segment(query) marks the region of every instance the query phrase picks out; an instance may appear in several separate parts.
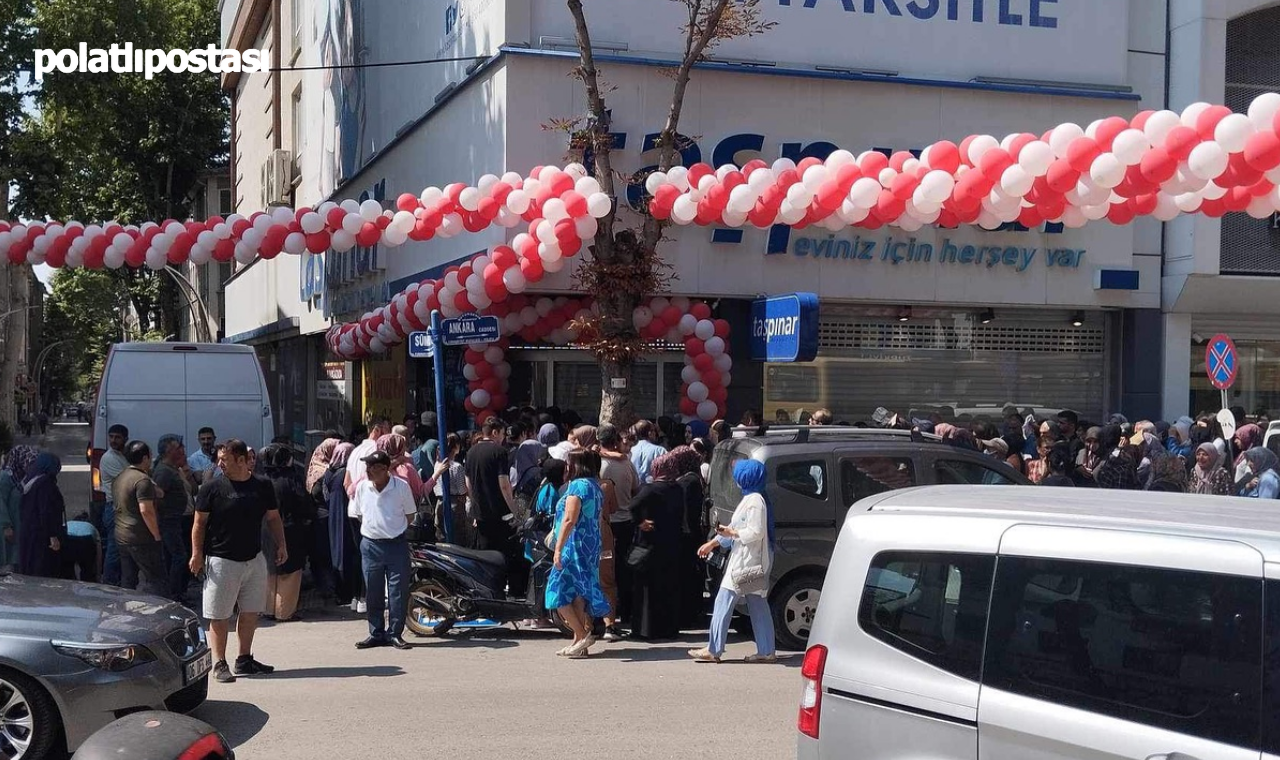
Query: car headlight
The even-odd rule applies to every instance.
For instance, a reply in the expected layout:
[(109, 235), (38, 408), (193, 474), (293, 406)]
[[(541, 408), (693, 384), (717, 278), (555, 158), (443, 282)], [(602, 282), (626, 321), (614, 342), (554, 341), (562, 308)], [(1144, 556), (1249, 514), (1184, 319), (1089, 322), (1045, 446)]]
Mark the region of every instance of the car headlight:
[(53, 648), (61, 654), (78, 659), (95, 668), (110, 672), (123, 672), (141, 664), (155, 661), (155, 656), (148, 648), (138, 645), (106, 646), (60, 642), (52, 642)]

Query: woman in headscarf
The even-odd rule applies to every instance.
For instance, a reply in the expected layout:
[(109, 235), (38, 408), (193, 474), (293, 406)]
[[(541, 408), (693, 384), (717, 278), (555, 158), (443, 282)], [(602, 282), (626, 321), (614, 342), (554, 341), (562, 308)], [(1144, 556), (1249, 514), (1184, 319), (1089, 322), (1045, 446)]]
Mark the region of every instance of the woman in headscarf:
[(1222, 465), (1222, 456), (1212, 442), (1203, 442), (1195, 450), (1195, 465), (1191, 474), (1190, 492), (1198, 494), (1231, 495), (1233, 491), (1233, 482), (1231, 476)]
[(673, 460), (677, 475), (676, 482), (682, 492), (683, 502), (679, 589), (679, 621), (681, 629), (699, 628), (703, 615), (703, 594), (705, 583), (705, 567), (695, 553), (711, 527), (705, 524), (705, 491), (701, 471), (703, 458), (693, 446), (679, 446), (667, 455)]
[[(528, 513), (532, 499), (542, 479), (540, 464), (547, 454), (547, 448), (533, 435), (519, 442), (511, 453), (512, 460), (510, 482), (518, 500), (521, 496), (525, 497), (526, 507), (523, 514), (517, 514), (517, 524), (521, 524)], [(517, 424), (512, 426), (508, 436), (509, 441), (514, 440), (510, 433), (520, 433), (515, 438), (523, 437), (526, 431), (522, 425)]]
[(392, 462), (391, 475), (398, 477), (406, 482), (409, 486), (416, 503), (421, 502), (427, 491), (426, 487), (407, 453), (407, 441), (405, 437), (394, 433), (389, 433), (379, 437), (375, 443), (377, 450), (387, 453)]
[(1274, 499), (1280, 497), (1280, 475), (1276, 469), (1280, 462), (1275, 454), (1265, 447), (1257, 446), (1245, 451), (1243, 456), (1250, 471), (1251, 477), (1240, 491), (1240, 496), (1254, 498)]
[[(652, 480), (637, 492), (632, 503), (632, 513), (636, 528), (636, 535), (626, 561), (630, 565), (633, 582), (633, 591), (631, 611), (633, 634), (644, 639), (667, 639), (675, 637), (679, 631), (681, 565), (680, 558), (683, 544), (685, 505), (684, 493), (677, 481), (681, 474), (678, 458), (669, 453), (654, 459), (650, 472)], [(648, 557), (638, 566), (634, 561), (641, 556)]]
[(561, 617), (573, 632), (573, 643), (557, 652), (561, 657), (584, 658), (596, 640), (592, 634), (593, 618), (608, 615), (610, 605), (601, 587), (599, 573), (602, 546), (600, 528), (604, 499), (598, 480), (600, 454), (588, 447), (570, 452), (567, 464), (568, 485), (556, 508), (553, 570), (549, 574), (545, 596), (545, 608), (558, 610)]
[(1103, 428), (1094, 426), (1087, 429), (1084, 439), (1084, 446), (1076, 456), (1075, 465), (1075, 481), (1077, 485), (1092, 487), (1096, 485), (1094, 474), (1101, 461), (1099, 438)]
[[(292, 446), (273, 443), (264, 449), (261, 458), (265, 477), (271, 482), (280, 516), (283, 522), (288, 558), (284, 564), (276, 566), (268, 562), (267, 597), (267, 618), (283, 622), (295, 619), (301, 588), (302, 571), (309, 553), (312, 524), (316, 516), (317, 508), (294, 464)], [(263, 529), (264, 556), (273, 557), (275, 553), (269, 532)]]
[(569, 436), (569, 440), (575, 449), (588, 450), (592, 450), (598, 448), (597, 427), (589, 425), (580, 425), (573, 428)]
[(316, 514), (311, 527), (309, 562), (313, 578), (318, 588), (326, 598), (335, 593), (336, 581), (329, 544), (329, 513), (326, 495), (324, 491), (324, 477), (328, 472), (334, 452), (342, 440), (337, 433), (331, 431), (313, 452), (308, 464), (305, 480), (305, 487), (316, 508)]
[(707, 648), (688, 651), (691, 657), (700, 662), (719, 662), (725, 651), (728, 630), (738, 599), (745, 596), (757, 649), (756, 653), (745, 658), (747, 662), (776, 662), (772, 614), (767, 601), (775, 533), (772, 507), (765, 493), (768, 472), (762, 463), (748, 459), (737, 463), (734, 468), (734, 479), (743, 495), (728, 526), (717, 526), (717, 537), (699, 547), (698, 555), (705, 558), (719, 547), (728, 548), (730, 552), (720, 589), (715, 601)]
[(730, 437), (731, 433), (728, 424), (725, 420), (721, 419), (712, 423), (710, 427), (710, 439), (713, 445), (717, 444), (721, 441), (725, 440)]
[(353, 520), (347, 516), (348, 497), (344, 484), (348, 460), (355, 446), (348, 442), (340, 442), (333, 451), (328, 470), (322, 480), (326, 501), (329, 510), (328, 532), (331, 560), (336, 576), (335, 595), (340, 606), (350, 604), (355, 611), (364, 597), (361, 558), (359, 544), (360, 537), (358, 524), (353, 527)]
[(3, 469), (0, 469), (0, 571), (17, 569), (19, 553), (19, 536), (21, 532), (21, 507), (23, 492), (22, 488), (28, 467), (34, 462), (38, 452), (33, 448), (25, 445), (19, 445), (10, 450), (4, 461)]
[(19, 555), (18, 572), (25, 575), (53, 578), (61, 577), (61, 543), (64, 535), (65, 503), (56, 479), (62, 465), (58, 457), (48, 452), (41, 452), (27, 469), (22, 488), (23, 492), (20, 513)]
[(684, 445), (691, 445), (694, 440), (707, 438), (710, 433), (710, 428), (707, 422), (699, 419), (695, 419), (686, 423)]
[(1132, 443), (1141, 462), (1137, 469), (1138, 481), (1145, 490), (1173, 492), (1186, 492), (1187, 484), (1186, 469), (1181, 459), (1171, 454), (1160, 441), (1157, 435), (1148, 432), (1135, 435)]
[(1236, 456), (1234, 463), (1234, 476), (1237, 489), (1243, 489), (1246, 483), (1254, 479), (1245, 455), (1250, 449), (1261, 446), (1263, 442), (1262, 430), (1258, 426), (1251, 424), (1247, 424), (1238, 428), (1232, 441)]
[(1181, 456), (1184, 462), (1190, 461), (1193, 457), (1194, 445), (1191, 438), (1191, 432), (1192, 420), (1184, 417), (1176, 421), (1171, 427), (1166, 444), (1166, 449), (1175, 456)]
[(1099, 488), (1126, 490), (1134, 490), (1140, 488), (1136, 470), (1137, 464), (1132, 453), (1123, 446), (1123, 434), (1121, 426), (1113, 423), (1101, 428), (1098, 439), (1098, 454), (1100, 462), (1094, 471), (1094, 478)]
[(322, 493), (317, 491), (318, 486), (322, 486), (321, 481), (328, 470), (334, 452), (341, 440), (335, 436), (321, 442), (312, 453), (307, 470), (305, 485), (307, 492), (322, 497)]

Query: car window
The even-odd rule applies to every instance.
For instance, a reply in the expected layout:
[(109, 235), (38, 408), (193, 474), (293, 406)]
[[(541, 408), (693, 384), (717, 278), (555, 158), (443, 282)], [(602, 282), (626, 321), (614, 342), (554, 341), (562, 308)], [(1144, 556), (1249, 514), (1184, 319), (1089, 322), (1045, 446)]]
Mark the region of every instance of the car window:
[(993, 468), (978, 462), (960, 459), (937, 459), (934, 463), (936, 483), (941, 484), (1005, 485), (1015, 485), (1015, 482)]
[(910, 457), (859, 457), (840, 460), (840, 471), (842, 501), (847, 507), (866, 497), (897, 489), (911, 487), (917, 484), (914, 464)]
[(750, 457), (742, 451), (726, 447), (718, 447), (714, 452), (711, 470), (710, 487), (713, 502), (716, 506), (728, 509), (734, 509), (741, 500), (743, 496), (733, 477), (734, 466)]
[(1258, 748), (1262, 619), (1262, 580), (1234, 576), (1087, 562), (1001, 557), (998, 563), (982, 684), (1017, 694), (1250, 749)]
[(869, 635), (911, 656), (968, 679), (977, 680), (981, 671), (983, 638), (986, 623), (995, 557), (988, 555), (932, 553), (882, 552), (873, 558), (859, 609), (859, 625)]
[(822, 500), (826, 500), (827, 466), (825, 461), (816, 459), (782, 463), (777, 465), (775, 473), (775, 480), (778, 486), (788, 491), (812, 498)]

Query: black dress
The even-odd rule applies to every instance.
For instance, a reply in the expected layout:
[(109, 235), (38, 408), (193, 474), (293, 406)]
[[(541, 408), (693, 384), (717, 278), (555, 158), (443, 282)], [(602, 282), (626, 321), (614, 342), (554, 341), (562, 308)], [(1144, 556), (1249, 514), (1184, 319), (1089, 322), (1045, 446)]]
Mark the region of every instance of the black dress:
[(704, 488), (700, 475), (691, 473), (683, 476), (677, 481), (683, 495), (682, 548), (679, 560), (681, 569), (680, 588), (680, 608), (679, 621), (683, 630), (698, 629), (705, 627), (706, 607), (703, 596), (706, 579), (705, 563), (697, 555), (697, 549), (705, 541), (709, 531), (704, 524)]
[[(682, 557), (684, 542), (685, 497), (683, 489), (675, 482), (659, 481), (644, 485), (634, 498), (632, 505), (633, 518), (637, 527), (635, 542), (651, 547), (653, 551), (647, 570), (633, 575), (632, 629), (635, 636), (645, 639), (669, 639), (678, 635), (680, 628)], [(652, 520), (655, 527), (650, 531), (640, 531), (639, 527), (644, 520)]]

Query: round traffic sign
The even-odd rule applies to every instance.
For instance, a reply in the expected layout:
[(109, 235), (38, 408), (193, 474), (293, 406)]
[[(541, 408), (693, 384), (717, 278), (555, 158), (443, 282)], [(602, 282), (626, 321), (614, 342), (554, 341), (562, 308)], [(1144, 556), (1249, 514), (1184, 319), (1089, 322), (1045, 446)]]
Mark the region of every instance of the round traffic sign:
[(1219, 334), (1210, 339), (1206, 347), (1206, 373), (1212, 384), (1216, 389), (1223, 390), (1230, 388), (1238, 377), (1239, 363), (1236, 346), (1230, 337), (1224, 334)]

